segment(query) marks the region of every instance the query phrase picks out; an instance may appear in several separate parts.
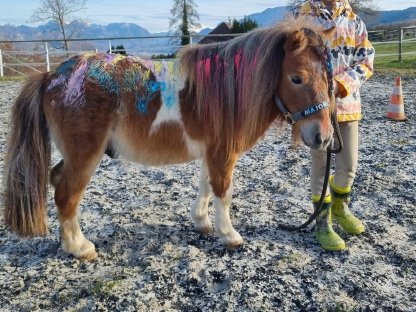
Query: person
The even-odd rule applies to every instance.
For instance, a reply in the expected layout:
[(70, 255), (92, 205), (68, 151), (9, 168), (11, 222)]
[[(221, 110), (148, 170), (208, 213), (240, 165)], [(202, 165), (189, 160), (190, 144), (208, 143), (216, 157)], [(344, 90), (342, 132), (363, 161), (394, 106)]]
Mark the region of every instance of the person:
[[(337, 117), (343, 142), (343, 150), (335, 156), (335, 170), (329, 181), (329, 189), (325, 198), (323, 210), (316, 220), (315, 237), (322, 247), (327, 250), (342, 250), (346, 248), (345, 242), (334, 230), (332, 226), (332, 219), (338, 222), (343, 230), (350, 234), (359, 234), (364, 232), (365, 228), (362, 222), (352, 214), (349, 208), (351, 190), (355, 178), (358, 161), (358, 122), (362, 118), (361, 111), (360, 86), (373, 74), (373, 65), (375, 50), (369, 41), (365, 24), (359, 16), (355, 14), (347, 0), (308, 0), (298, 9), (297, 14), (310, 16), (313, 21), (322, 25), (324, 29), (335, 28), (333, 36), (325, 41), (330, 51), (333, 67), (333, 77), (334, 93), (336, 97), (337, 111)], [(321, 196), (326, 166), (326, 151), (318, 150), (311, 150), (311, 170), (310, 175), (312, 198), (315, 209)]]

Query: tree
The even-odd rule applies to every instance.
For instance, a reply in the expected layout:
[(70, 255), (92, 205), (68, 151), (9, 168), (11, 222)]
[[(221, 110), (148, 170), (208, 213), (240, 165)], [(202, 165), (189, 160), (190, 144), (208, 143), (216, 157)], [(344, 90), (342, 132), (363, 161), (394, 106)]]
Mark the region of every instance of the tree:
[(169, 54), (155, 54), (151, 56), (151, 59), (157, 60), (164, 59), (171, 59), (176, 57), (177, 56), (173, 53)]
[(235, 34), (241, 33), (245, 33), (254, 29), (258, 27), (259, 26), (257, 22), (253, 19), (249, 17), (244, 16), (243, 20), (240, 22), (235, 19), (233, 19), (232, 24), (231, 22), (232, 27), (231, 29), (232, 33), (237, 33)]
[(61, 34), (64, 42), (64, 47), (67, 52), (68, 50), (68, 40), (72, 38), (75, 32), (74, 28), (69, 27), (71, 22), (75, 20), (73, 14), (80, 11), (84, 9), (86, 4), (87, 0), (41, 0), (40, 7), (35, 10), (31, 17), (30, 22), (46, 22), (51, 21), (55, 22), (55, 26), (51, 26)]
[[(373, 16), (377, 14), (377, 7), (375, 4), (375, 0), (349, 0), (349, 2), (354, 12), (358, 14), (358, 15), (362, 15)], [(287, 6), (289, 7), (290, 12), (295, 12), (302, 4), (306, 2), (306, 0), (288, 0), (287, 2)]]
[(377, 10), (378, 8), (376, 4), (375, 5), (375, 0), (349, 0), (349, 2), (354, 12), (355, 12), (360, 15), (364, 15), (371, 16), (377, 15)]
[[(125, 49), (124, 45), (117, 45), (115, 48), (112, 44), (111, 49), (112, 53), (123, 55), (127, 55), (126, 49)], [(107, 50), (107, 53), (110, 53), (110, 50)]]
[(199, 16), (196, 10), (197, 6), (193, 0), (174, 0), (174, 4), (171, 10), (172, 17), (170, 19), (169, 28), (174, 31), (174, 33), (181, 36), (181, 46), (186, 45), (190, 43), (190, 35), (195, 34), (195, 30), (202, 26), (197, 22), (199, 20)]

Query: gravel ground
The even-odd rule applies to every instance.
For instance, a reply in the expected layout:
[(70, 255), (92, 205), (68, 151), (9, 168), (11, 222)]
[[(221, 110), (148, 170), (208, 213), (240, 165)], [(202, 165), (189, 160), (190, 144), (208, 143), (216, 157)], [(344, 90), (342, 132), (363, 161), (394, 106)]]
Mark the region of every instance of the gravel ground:
[[(341, 252), (323, 251), (314, 240), (313, 227), (298, 233), (288, 233), (278, 228), (278, 222), (300, 223), (308, 217), (312, 209), (309, 199), (309, 156), (306, 147), (295, 150), (288, 148), (288, 132), (279, 135), (272, 128), (255, 149), (240, 158), (235, 175), (235, 189), (231, 213), (235, 227), (245, 239), (245, 246), (235, 251), (225, 250), (215, 236), (204, 236), (194, 231), (189, 216), (189, 210), (195, 199), (198, 182), (199, 162), (163, 168), (145, 168), (119, 160), (111, 160), (106, 155), (94, 175), (81, 204), (83, 233), (97, 245), (99, 256), (94, 262), (82, 262), (63, 253), (60, 247), (58, 225), (51, 189), (48, 211), (50, 234), (46, 237), (26, 240), (9, 233), (1, 220), (0, 225), (0, 311), (303, 311), (416, 311), (416, 209), (416, 78), (402, 79), (407, 122), (392, 122), (385, 119), (394, 76), (375, 76), (363, 86), (363, 104), (365, 113), (360, 130), (359, 168), (352, 197), (352, 210), (365, 222), (367, 230), (363, 235), (356, 237), (346, 235), (337, 227), (349, 248)], [(3, 161), (10, 108), (20, 88), (20, 82), (4, 82), (0, 83), (0, 156)], [(59, 155), (54, 151), (53, 162), (59, 161)]]

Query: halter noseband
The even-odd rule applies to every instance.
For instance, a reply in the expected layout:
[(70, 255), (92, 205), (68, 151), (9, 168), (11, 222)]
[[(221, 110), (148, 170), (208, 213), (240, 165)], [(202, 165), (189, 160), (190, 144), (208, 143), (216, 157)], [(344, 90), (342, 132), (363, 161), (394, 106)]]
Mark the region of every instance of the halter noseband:
[(329, 107), (329, 103), (327, 101), (309, 106), (305, 110), (294, 113), (293, 114), (288, 111), (279, 96), (275, 95), (274, 98), (276, 104), (281, 112), (283, 113), (284, 117), (289, 124), (293, 125), (298, 121), (305, 118), (310, 116), (328, 107)]

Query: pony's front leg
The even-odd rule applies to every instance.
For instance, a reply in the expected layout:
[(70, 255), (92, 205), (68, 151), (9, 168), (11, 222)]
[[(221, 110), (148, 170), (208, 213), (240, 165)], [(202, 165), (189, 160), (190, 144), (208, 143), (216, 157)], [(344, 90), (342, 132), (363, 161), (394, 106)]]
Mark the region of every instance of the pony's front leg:
[(207, 157), (210, 177), (210, 181), (214, 195), (213, 204), (215, 208), (215, 231), (220, 238), (223, 244), (228, 248), (236, 248), (243, 244), (243, 240), (240, 234), (233, 228), (229, 213), (231, 202), (233, 188), (232, 181), (232, 174), (237, 159), (237, 155), (223, 155), (223, 157)]
[(209, 182), (209, 175), (207, 165), (204, 159), (201, 164), (200, 178), (199, 183), (199, 190), (197, 198), (195, 203), (191, 211), (191, 218), (197, 231), (203, 234), (207, 234), (212, 232), (212, 225), (208, 215), (208, 208), (210, 199), (212, 194), (212, 190), (211, 186)]
[(222, 243), (228, 248), (233, 249), (238, 247), (243, 244), (243, 240), (241, 236), (233, 227), (231, 221), (229, 212), (231, 204), (232, 190), (232, 183), (230, 182), (229, 186), (224, 196), (220, 197), (214, 196), (213, 202), (215, 209), (215, 230), (221, 239)]

